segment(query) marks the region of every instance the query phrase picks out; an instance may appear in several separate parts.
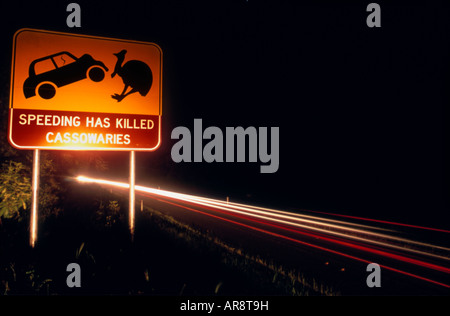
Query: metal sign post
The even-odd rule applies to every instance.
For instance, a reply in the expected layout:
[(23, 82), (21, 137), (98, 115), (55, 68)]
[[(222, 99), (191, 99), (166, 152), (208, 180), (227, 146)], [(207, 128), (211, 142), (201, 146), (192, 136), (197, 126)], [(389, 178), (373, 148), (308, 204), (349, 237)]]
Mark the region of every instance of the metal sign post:
[(33, 155), (33, 159), (32, 182), (32, 203), (31, 207), (30, 228), (30, 246), (34, 248), (37, 238), (37, 231), (38, 209), (38, 200), (39, 178), (39, 164), (40, 166), (39, 157), (39, 149), (35, 149)]
[(130, 160), (129, 181), (129, 225), (131, 236), (132, 240), (134, 236), (135, 206), (135, 151), (130, 151)]

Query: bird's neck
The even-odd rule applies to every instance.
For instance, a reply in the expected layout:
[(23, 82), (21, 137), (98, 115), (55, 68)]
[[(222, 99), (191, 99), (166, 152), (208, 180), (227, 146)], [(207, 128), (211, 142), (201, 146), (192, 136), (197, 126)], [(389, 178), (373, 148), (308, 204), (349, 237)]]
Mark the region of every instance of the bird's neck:
[(118, 57), (118, 59), (115, 66), (114, 73), (119, 73), (123, 62), (124, 61), (124, 57)]

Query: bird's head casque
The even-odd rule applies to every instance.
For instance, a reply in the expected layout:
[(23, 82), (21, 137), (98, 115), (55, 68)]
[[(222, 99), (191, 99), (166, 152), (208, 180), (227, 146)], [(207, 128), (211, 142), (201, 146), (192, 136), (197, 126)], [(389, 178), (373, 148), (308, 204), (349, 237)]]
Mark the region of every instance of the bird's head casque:
[(123, 49), (125, 50), (121, 50), (119, 53), (114, 53), (115, 56), (120, 57), (124, 57), (127, 52), (127, 50)]

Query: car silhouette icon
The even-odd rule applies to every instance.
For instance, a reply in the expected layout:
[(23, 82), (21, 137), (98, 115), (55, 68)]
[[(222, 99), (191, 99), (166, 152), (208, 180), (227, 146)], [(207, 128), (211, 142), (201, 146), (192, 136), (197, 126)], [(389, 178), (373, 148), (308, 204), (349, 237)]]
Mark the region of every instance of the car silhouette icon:
[(36, 59), (32, 61), (29, 67), (29, 76), (25, 81), (23, 87), (25, 98), (29, 98), (38, 95), (44, 99), (50, 99), (55, 96), (57, 88), (88, 78), (95, 82), (99, 82), (103, 80), (108, 69), (103, 62), (95, 60), (90, 54), (85, 54), (78, 58), (66, 51), (62, 51), (48, 56)]

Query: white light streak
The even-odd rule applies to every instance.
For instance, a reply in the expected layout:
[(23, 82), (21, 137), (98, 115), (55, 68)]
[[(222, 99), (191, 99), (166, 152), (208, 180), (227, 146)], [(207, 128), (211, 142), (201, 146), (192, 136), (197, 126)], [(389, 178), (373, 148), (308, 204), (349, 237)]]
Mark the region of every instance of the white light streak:
[[(372, 244), (442, 259), (446, 260), (450, 260), (450, 258), (419, 249), (427, 248), (440, 249), (446, 251), (450, 251), (450, 249), (440, 246), (398, 237), (384, 233), (378, 233), (373, 231), (381, 229), (379, 227), (369, 226), (310, 215), (289, 212), (243, 204), (235, 203), (180, 193), (136, 185), (134, 190), (152, 194), (156, 196), (163, 197), (196, 204), (200, 206), (210, 207), (231, 213), (237, 214), (278, 224), (290, 226), (294, 228), (300, 228), (319, 233), (361, 241)], [(122, 188), (128, 188), (131, 186), (125, 183), (106, 180), (89, 178), (84, 176), (80, 176), (76, 179), (81, 182), (110, 185)]]

